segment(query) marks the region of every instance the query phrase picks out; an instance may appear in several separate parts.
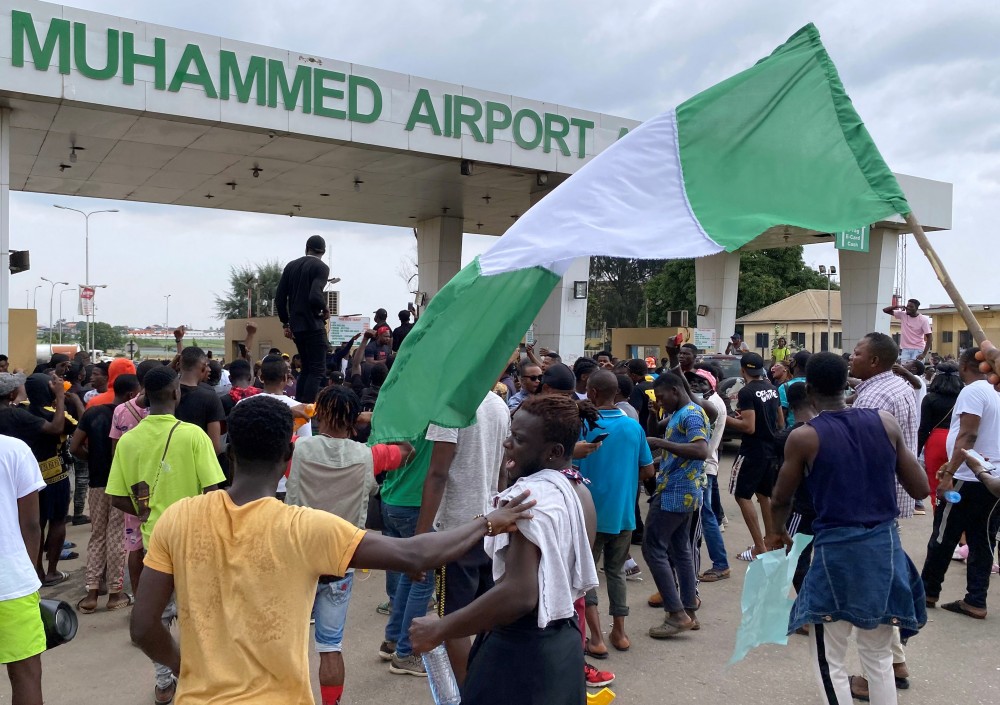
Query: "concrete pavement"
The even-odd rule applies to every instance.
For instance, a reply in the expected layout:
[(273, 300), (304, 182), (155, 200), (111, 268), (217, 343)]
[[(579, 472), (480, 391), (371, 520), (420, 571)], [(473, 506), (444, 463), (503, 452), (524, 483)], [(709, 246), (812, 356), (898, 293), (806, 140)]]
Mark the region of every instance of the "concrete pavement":
[[(739, 604), (746, 564), (731, 557), (732, 579), (700, 586), (703, 606), (699, 616), (703, 629), (669, 641), (653, 641), (645, 631), (662, 619), (662, 611), (647, 607), (645, 598), (656, 589), (647, 575), (645, 581), (628, 583), (631, 612), (627, 624), (633, 647), (626, 653), (613, 652), (608, 660), (593, 663), (618, 675), (612, 687), (622, 705), (633, 704), (719, 702), (746, 705), (820, 703), (809, 660), (806, 637), (792, 636), (787, 647), (772, 646), (755, 649), (743, 662), (727, 668), (740, 618)], [(43, 689), (49, 705), (145, 705), (152, 702), (153, 670), (147, 658), (129, 642), (127, 624), (130, 610), (80, 615), (80, 632), (74, 641), (43, 655)], [(938, 610), (930, 610), (928, 627), (910, 641), (907, 651), (912, 687), (900, 693), (900, 703), (947, 703), (951, 705), (983, 705), (1000, 703), (1000, 663), (997, 658), (998, 635), (994, 623), (1000, 612), (983, 622)], [(392, 675), (376, 655), (386, 619), (374, 610), (385, 598), (383, 573), (377, 571), (357, 575), (345, 640), (347, 679), (344, 704), (433, 703), (425, 679)], [(60, 565), (73, 575), (65, 584), (43, 591), (43, 596), (63, 599), (74, 605), (83, 594), (83, 571), (89, 527), (69, 527), (69, 539), (79, 544), (80, 559)], [(919, 569), (933, 520), (930, 514), (902, 522), (902, 542)], [(724, 536), (730, 557), (748, 546), (748, 535), (732, 497), (722, 498), (731, 522)], [(964, 564), (953, 562), (947, 577), (941, 601), (960, 599), (964, 593)], [(0, 678), (0, 705), (10, 704), (9, 682)], [(316, 672), (318, 660), (311, 655), (314, 690), (318, 699)], [(722, 460), (723, 478), (728, 478), (731, 458)], [(639, 549), (632, 554), (645, 570)], [(992, 576), (995, 605), (998, 579)], [(602, 608), (608, 603), (601, 587)], [(605, 630), (610, 629), (610, 618), (605, 617)]]

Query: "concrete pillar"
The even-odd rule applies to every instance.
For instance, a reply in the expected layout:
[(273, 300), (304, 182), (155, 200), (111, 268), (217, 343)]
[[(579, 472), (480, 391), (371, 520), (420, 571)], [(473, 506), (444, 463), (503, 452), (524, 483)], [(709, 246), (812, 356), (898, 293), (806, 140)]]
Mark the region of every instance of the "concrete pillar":
[[(706, 351), (722, 353), (735, 329), (736, 311), (739, 286), (740, 264), (740, 254), (725, 252), (696, 259), (696, 305), (709, 307), (706, 316), (697, 316), (697, 327), (714, 330), (714, 348)], [(747, 342), (752, 347), (753, 341)]]
[(870, 332), (890, 333), (890, 317), (881, 310), (890, 304), (893, 291), (898, 241), (898, 232), (882, 228), (873, 228), (871, 232), (869, 252), (839, 251), (841, 282), (841, 298), (843, 334), (843, 350), (850, 353), (858, 341)]
[(10, 280), (9, 211), (10, 158), (10, 110), (3, 107), (0, 111), (0, 353), (9, 354), (9, 346), (10, 296), (9, 288)]
[[(590, 257), (583, 257), (573, 260), (563, 277), (561, 283), (548, 298), (535, 320), (533, 327), (537, 348), (545, 347), (558, 352), (564, 363), (571, 365), (575, 359), (584, 355), (587, 317), (587, 299), (574, 299), (574, 281), (589, 281)], [(529, 198), (532, 207), (567, 178), (550, 173), (545, 187), (539, 187), (532, 191)]]
[(557, 351), (565, 363), (571, 365), (575, 359), (584, 355), (587, 312), (587, 299), (574, 299), (574, 281), (589, 281), (590, 257), (574, 259), (560, 283), (547, 300), (535, 320), (534, 333), (537, 347), (545, 347)]
[(435, 294), (452, 278), (459, 272), (461, 265), (463, 230), (463, 219), (456, 217), (441, 216), (418, 222), (417, 227), (418, 271), (418, 290), (426, 294), (429, 300)]

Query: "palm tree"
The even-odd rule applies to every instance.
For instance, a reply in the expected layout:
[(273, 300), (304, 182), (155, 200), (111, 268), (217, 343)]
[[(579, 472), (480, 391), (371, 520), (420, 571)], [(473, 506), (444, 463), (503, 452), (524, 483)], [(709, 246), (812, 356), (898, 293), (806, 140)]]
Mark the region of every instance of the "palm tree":
[(278, 261), (268, 261), (261, 264), (232, 266), (229, 275), (229, 289), (224, 296), (216, 296), (215, 303), (217, 319), (245, 318), (247, 314), (248, 298), (248, 288), (252, 290), (253, 316), (269, 316), (274, 314), (274, 300), (283, 268)]

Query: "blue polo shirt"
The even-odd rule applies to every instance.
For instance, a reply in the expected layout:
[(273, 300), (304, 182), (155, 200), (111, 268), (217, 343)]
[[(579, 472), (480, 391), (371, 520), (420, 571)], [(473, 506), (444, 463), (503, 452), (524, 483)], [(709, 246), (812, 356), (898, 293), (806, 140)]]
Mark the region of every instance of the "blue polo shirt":
[(598, 532), (612, 534), (635, 529), (635, 500), (638, 482), (638, 467), (652, 463), (652, 456), (643, 430), (639, 423), (620, 410), (599, 410), (600, 419), (598, 428), (585, 435), (582, 440), (590, 440), (603, 433), (609, 434), (598, 450), (578, 462), (580, 474), (590, 482), (589, 487), (596, 508)]

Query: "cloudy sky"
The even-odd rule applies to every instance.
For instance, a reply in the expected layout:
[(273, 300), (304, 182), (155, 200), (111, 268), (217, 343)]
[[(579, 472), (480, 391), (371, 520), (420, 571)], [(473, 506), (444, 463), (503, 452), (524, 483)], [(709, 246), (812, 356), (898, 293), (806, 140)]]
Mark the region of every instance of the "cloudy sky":
[[(1000, 57), (1000, 6), (994, 3), (868, 2), (806, 3), (775, 0), (768, 2), (599, 2), (595, 0), (479, 2), (305, 2), (286, 0), (279, 5), (252, 0), (175, 0), (169, 3), (136, 3), (131, 0), (75, 0), (77, 7), (500, 92), (643, 120), (754, 63), (808, 21), (816, 23), (857, 108), (893, 170), (954, 183), (954, 230), (931, 237), (969, 302), (1000, 303), (995, 287), (995, 258), (979, 252), (998, 227), (993, 207), (1000, 199)], [(322, 233), (335, 253), (334, 274), (342, 277), (342, 311), (369, 313), (376, 308), (401, 309), (410, 296), (399, 270), (402, 259), (415, 253), (412, 232), (402, 229), (230, 212), (18, 193), (11, 193), (11, 248), (31, 248), (32, 270), (12, 278), (11, 305), (23, 306), (42, 276), (78, 284), (82, 279), (82, 218), (50, 207), (57, 202), (79, 209), (118, 208), (121, 213), (95, 216), (91, 223), (91, 281), (110, 286), (98, 295), (98, 319), (117, 324), (141, 325), (164, 322), (166, 294), (170, 294), (170, 325), (215, 326), (213, 296), (225, 290), (229, 265), (297, 257), (308, 234)], [(947, 299), (916, 247), (910, 242), (907, 295), (941, 304)], [(812, 264), (836, 262), (832, 245), (814, 245), (806, 249), (806, 260)], [(464, 244), (466, 260), (488, 248), (492, 238), (467, 234)], [(49, 286), (38, 290), (39, 321), (46, 322)], [(136, 255), (135, 243), (150, 244)], [(66, 294), (64, 314), (73, 308)]]

